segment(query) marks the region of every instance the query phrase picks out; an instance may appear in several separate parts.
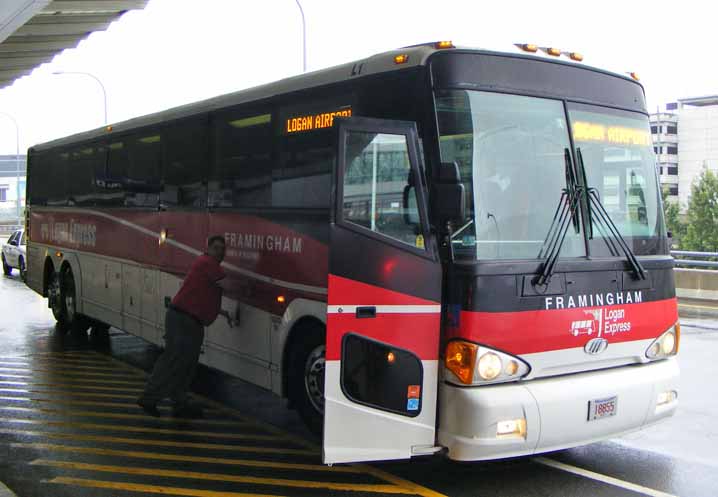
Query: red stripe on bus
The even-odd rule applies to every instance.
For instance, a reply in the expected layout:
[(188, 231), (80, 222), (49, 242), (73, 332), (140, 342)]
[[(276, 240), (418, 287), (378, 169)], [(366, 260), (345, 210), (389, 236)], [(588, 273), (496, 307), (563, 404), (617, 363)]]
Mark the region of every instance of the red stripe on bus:
[(600, 336), (607, 339), (609, 343), (617, 343), (656, 338), (678, 321), (677, 299), (673, 298), (659, 301), (600, 307), (514, 312), (483, 312), (461, 311), (458, 326), (447, 328), (447, 338), (463, 338), (518, 355), (581, 347), (590, 339)]
[[(55, 247), (78, 250), (135, 262), (142, 265), (181, 275), (187, 272), (197, 254), (175, 246), (171, 243), (159, 244), (159, 232), (167, 228), (168, 239), (200, 252), (204, 251), (207, 235), (218, 234), (225, 237), (227, 245), (225, 262), (266, 277), (308, 286), (325, 287), (328, 263), (328, 248), (324, 243), (287, 227), (259, 217), (233, 213), (180, 212), (140, 212), (98, 208), (72, 212), (54, 211), (32, 211), (31, 216), (31, 238), (33, 242), (49, 244)], [(124, 222), (136, 226), (128, 226)]]
[(440, 302), (435, 302), (377, 286), (330, 274), (328, 281), (328, 305), (335, 305), (438, 305)]
[(364, 319), (356, 319), (354, 312), (345, 314), (327, 314), (327, 341), (326, 360), (339, 360), (341, 355), (341, 343), (344, 336), (349, 333), (355, 333), (395, 347), (410, 351), (422, 360), (437, 360), (439, 355), (439, 336), (440, 314), (377, 314), (376, 318)]

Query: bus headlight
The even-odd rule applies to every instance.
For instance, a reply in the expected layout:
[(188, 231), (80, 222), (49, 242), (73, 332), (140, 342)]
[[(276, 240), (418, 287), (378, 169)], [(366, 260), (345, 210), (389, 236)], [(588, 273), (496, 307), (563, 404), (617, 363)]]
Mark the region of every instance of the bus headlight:
[(446, 378), (450, 383), (462, 385), (478, 385), (499, 383), (517, 380), (531, 372), (529, 365), (519, 358), (503, 352), (463, 340), (453, 340), (447, 343), (444, 362), (447, 373)]
[(677, 321), (673, 326), (666, 331), (649, 346), (646, 352), (646, 357), (650, 359), (660, 359), (676, 355), (678, 352), (680, 340), (680, 325)]
[(492, 352), (487, 352), (480, 357), (478, 365), (478, 372), (481, 378), (488, 381), (494, 380), (501, 372), (502, 368), (502, 362), (498, 355)]

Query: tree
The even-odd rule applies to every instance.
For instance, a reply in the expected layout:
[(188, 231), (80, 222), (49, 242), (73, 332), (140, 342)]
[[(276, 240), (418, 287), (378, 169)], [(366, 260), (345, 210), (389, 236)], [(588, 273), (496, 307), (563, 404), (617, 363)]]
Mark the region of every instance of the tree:
[(686, 250), (718, 252), (718, 176), (710, 170), (704, 169), (700, 176), (693, 184), (687, 212), (687, 229), (681, 247)]
[(668, 231), (671, 232), (674, 245), (674, 248), (681, 248), (681, 240), (685, 237), (687, 226), (682, 220), (680, 214), (680, 208), (678, 203), (668, 201), (669, 191), (668, 187), (664, 185), (663, 192), (664, 203), (663, 201), (665, 223)]

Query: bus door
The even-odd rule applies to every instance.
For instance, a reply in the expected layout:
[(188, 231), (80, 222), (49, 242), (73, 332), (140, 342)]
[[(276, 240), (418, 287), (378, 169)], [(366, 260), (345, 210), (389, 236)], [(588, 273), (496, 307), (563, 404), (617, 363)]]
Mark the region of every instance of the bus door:
[(326, 464), (361, 461), (399, 459), (434, 452), (439, 352), (441, 271), (435, 245), (428, 236), (425, 181), (420, 163), (418, 135), (414, 123), (353, 117), (335, 121), (337, 165), (334, 175), (334, 188), (329, 257), (323, 458)]

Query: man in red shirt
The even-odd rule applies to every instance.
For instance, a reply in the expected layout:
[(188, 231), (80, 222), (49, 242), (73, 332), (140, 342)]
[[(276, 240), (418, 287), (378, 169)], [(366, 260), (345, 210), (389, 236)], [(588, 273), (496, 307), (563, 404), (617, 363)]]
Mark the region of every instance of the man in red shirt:
[(207, 252), (196, 259), (192, 265), (180, 289), (172, 301), (165, 318), (166, 342), (165, 350), (158, 359), (144, 391), (136, 403), (147, 413), (154, 416), (160, 416), (157, 403), (168, 396), (174, 403), (173, 415), (179, 417), (202, 417), (202, 407), (189, 403), (187, 393), (197, 365), (204, 336), (204, 327), (212, 324), (220, 314), (226, 317), (231, 328), (233, 321), (229, 314), (221, 309), (222, 281), (226, 274), (220, 265), (225, 256), (225, 239), (221, 236), (213, 236), (209, 238)]

